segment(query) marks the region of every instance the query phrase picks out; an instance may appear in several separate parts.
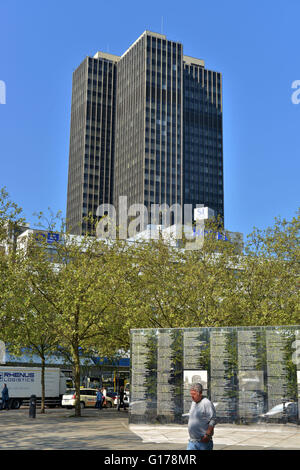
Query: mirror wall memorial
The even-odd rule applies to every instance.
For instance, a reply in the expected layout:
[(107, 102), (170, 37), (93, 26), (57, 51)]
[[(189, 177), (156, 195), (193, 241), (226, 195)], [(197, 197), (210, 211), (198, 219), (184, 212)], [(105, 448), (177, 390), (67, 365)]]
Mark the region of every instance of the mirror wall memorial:
[(187, 415), (191, 406), (190, 387), (192, 383), (200, 382), (204, 390), (203, 395), (208, 397), (214, 404), (217, 413), (218, 423), (294, 423), (300, 425), (300, 325), (296, 326), (263, 327), (193, 328), (171, 329), (140, 329), (131, 331), (131, 391), (129, 417), (130, 423), (187, 423)]

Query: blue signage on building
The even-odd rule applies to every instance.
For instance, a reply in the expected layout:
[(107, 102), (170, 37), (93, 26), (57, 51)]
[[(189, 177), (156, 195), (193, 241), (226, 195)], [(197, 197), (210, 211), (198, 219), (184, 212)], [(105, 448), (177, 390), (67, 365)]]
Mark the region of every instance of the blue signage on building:
[[(217, 241), (218, 240), (222, 240), (227, 241), (229, 240), (226, 234), (224, 233), (210, 231), (204, 230), (204, 237), (205, 235), (206, 234), (211, 233), (211, 232), (216, 234)], [(199, 237), (203, 235), (203, 231), (199, 230), (197, 232), (195, 227), (194, 226), (193, 231), (194, 236)]]
[(50, 243), (57, 242), (59, 241), (59, 235), (58, 233), (54, 233), (48, 232), (47, 235), (47, 243), (52, 244)]
[(58, 242), (60, 237), (59, 233), (50, 232), (44, 233), (46, 232), (38, 232), (35, 237), (38, 241), (41, 239), (46, 239), (47, 243), (50, 244), (54, 243), (55, 241), (56, 243)]

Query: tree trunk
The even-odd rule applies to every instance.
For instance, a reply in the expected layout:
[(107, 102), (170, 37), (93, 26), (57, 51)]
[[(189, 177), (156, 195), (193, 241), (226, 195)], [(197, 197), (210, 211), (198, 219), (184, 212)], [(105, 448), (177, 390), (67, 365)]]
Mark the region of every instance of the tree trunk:
[(75, 320), (74, 325), (74, 334), (73, 338), (72, 351), (74, 367), (75, 390), (76, 394), (75, 411), (75, 417), (81, 417), (80, 398), (80, 368), (79, 345), (79, 326), (80, 308), (78, 304), (77, 306), (74, 319)]
[(72, 352), (74, 368), (74, 372), (75, 390), (76, 394), (75, 411), (75, 416), (80, 418), (81, 414), (80, 401), (80, 365), (79, 350), (78, 345), (74, 344), (76, 345), (72, 345)]
[(41, 413), (45, 413), (45, 359), (44, 355), (41, 359), (41, 393)]

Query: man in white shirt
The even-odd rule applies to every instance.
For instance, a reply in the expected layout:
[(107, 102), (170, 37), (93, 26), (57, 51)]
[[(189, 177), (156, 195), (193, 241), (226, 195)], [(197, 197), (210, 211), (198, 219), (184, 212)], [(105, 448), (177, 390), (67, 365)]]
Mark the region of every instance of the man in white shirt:
[(106, 396), (107, 392), (105, 387), (103, 387), (101, 391), (102, 391), (102, 405), (106, 405)]
[(208, 399), (203, 397), (202, 394), (203, 389), (201, 383), (194, 383), (190, 389), (190, 394), (193, 401), (191, 407), (189, 414), (188, 430), (190, 438), (188, 443), (187, 450), (213, 450), (213, 443), (212, 438), (216, 421), (216, 412), (213, 404)]

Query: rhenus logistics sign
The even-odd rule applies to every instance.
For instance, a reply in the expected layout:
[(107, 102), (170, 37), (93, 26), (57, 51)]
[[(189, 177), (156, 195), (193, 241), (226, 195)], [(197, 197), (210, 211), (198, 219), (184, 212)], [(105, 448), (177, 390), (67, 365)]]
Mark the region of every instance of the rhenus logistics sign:
[[(9, 395), (11, 398), (16, 397), (29, 397), (33, 394), (40, 398), (41, 394), (41, 368), (27, 367), (18, 367), (0, 366), (0, 388), (2, 389), (3, 384), (6, 383), (9, 391)], [(59, 396), (60, 370), (57, 368), (46, 368), (45, 373), (45, 382), (46, 396), (54, 397)]]
[(34, 382), (35, 374), (34, 372), (11, 372), (7, 371), (9, 372), (0, 372), (0, 382), (6, 383), (15, 382)]

